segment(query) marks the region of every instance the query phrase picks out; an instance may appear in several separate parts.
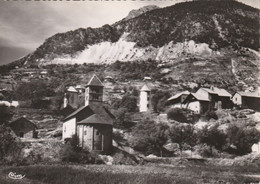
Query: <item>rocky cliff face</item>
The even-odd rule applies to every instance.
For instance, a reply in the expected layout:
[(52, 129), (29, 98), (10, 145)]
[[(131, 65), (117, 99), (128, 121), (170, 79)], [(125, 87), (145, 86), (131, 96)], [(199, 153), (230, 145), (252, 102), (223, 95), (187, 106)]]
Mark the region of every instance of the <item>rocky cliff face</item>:
[(150, 5), (151, 6), (146, 6), (137, 10), (134, 10), (130, 11), (127, 17), (122, 20), (128, 20), (132, 18), (134, 18), (140, 15), (152, 10), (160, 8), (158, 6)]
[(232, 51), (242, 50), (240, 48), (249, 48), (255, 50), (259, 49), (259, 31), (259, 10), (235, 1), (195, 1), (191, 2), (180, 3), (170, 7), (160, 8), (153, 6), (149, 6), (139, 10), (131, 11), (126, 18), (112, 25), (106, 25), (100, 28), (82, 28), (64, 33), (59, 33), (49, 38), (34, 52), (20, 60), (28, 64), (36, 63), (41, 64), (48, 64), (53, 63), (60, 64), (71, 63), (112, 63), (116, 61), (130, 61), (151, 59), (164, 61), (166, 62), (185, 55), (207, 56), (207, 57), (221, 54), (221, 49), (230, 47)]

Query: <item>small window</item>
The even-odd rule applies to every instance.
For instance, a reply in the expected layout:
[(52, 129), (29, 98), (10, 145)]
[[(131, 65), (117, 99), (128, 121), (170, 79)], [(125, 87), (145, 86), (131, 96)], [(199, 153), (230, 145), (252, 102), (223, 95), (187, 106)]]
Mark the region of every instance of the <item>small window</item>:
[(99, 131), (96, 131), (96, 135), (99, 135), (100, 134)]
[(84, 133), (84, 135), (87, 135), (87, 130), (85, 130)]
[(235, 101), (237, 101), (237, 98), (235, 98)]
[(66, 125), (64, 128), (64, 132), (66, 132)]

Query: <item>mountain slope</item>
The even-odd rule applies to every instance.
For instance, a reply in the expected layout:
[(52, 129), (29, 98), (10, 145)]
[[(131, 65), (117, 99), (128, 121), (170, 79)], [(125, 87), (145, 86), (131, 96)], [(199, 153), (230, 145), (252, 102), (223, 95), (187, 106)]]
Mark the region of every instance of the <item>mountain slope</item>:
[(170, 7), (162, 8), (152, 8), (139, 15), (139, 14), (128, 17), (112, 25), (106, 25), (100, 28), (82, 28), (64, 33), (57, 34), (49, 38), (33, 53), (22, 59), (26, 64), (45, 64), (56, 63), (60, 64), (69, 63), (112, 63), (118, 60), (123, 61), (145, 60), (149, 59), (167, 61), (174, 59), (186, 54), (208, 56), (219, 54), (218, 50), (231, 46), (235, 51), (243, 47), (259, 50), (259, 35), (259, 24), (258, 20), (259, 10), (234, 1), (195, 1), (191, 2), (180, 3)]

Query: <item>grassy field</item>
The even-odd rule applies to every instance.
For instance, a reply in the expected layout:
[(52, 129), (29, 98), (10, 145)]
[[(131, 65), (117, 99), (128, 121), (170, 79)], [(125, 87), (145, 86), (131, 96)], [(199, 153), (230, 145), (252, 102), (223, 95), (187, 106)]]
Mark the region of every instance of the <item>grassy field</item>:
[[(33, 166), (7, 167), (1, 167), (0, 172), (0, 183), (9, 184), (29, 184), (27, 183), (36, 184), (72, 184), (128, 184), (168, 184), (173, 183), (184, 184), (199, 183), (197, 184), (206, 183), (232, 183), (236, 184), (243, 183), (259, 183), (260, 179), (258, 177), (260, 173), (259, 168), (237, 167), (227, 167), (213, 166), (199, 165), (181, 166), (161, 165), (139, 166), (135, 166), (115, 165), (111, 166), (103, 165), (37, 165)], [(26, 175), (22, 180), (16, 180), (8, 178), (8, 172), (14, 172), (18, 174)]]

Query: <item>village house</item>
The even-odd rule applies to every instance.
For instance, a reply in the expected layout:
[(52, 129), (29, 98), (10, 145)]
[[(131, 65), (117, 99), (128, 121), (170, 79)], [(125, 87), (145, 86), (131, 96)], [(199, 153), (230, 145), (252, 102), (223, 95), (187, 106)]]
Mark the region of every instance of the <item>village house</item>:
[(167, 104), (171, 105), (174, 108), (186, 108), (192, 110), (197, 113), (204, 113), (209, 110), (224, 109), (229, 109), (233, 107), (233, 104), (231, 98), (232, 95), (229, 93), (224, 89), (216, 88), (217, 87), (213, 87), (209, 88), (199, 88), (196, 93), (191, 93), (187, 91), (186, 91), (179, 93), (168, 99)]
[(151, 103), (151, 91), (147, 84), (143, 85), (143, 86), (140, 91), (139, 104), (139, 110), (140, 112), (144, 112), (151, 111), (152, 106)]
[(110, 153), (112, 148), (112, 141), (113, 123), (115, 118), (108, 110), (108, 109), (103, 106), (103, 84), (95, 74), (90, 80), (86, 87), (85, 94), (85, 104), (65, 118), (63, 120), (63, 133), (62, 137), (66, 142), (66, 139), (70, 138), (74, 135), (76, 135), (79, 141), (78, 145), (85, 149), (96, 151), (100, 151), (106, 153)]
[(249, 108), (247, 109), (252, 109), (258, 111), (260, 111), (260, 95), (258, 93), (246, 92), (237, 92), (233, 95), (232, 99), (233, 103), (237, 106), (244, 109)]
[(38, 134), (36, 130), (37, 128), (37, 126), (32, 122), (26, 118), (25, 117), (21, 117), (17, 119), (8, 124), (8, 125), (15, 134), (17, 137), (24, 138), (37, 138), (37, 134)]
[(197, 90), (196, 94), (200, 95), (205, 97), (205, 99), (208, 99), (210, 103), (209, 104), (211, 109), (231, 109), (233, 106), (231, 98), (233, 96), (224, 89), (222, 89), (215, 87), (211, 87), (210, 89), (208, 88), (201, 88)]
[(207, 112), (210, 108), (211, 103), (210, 102), (209, 96), (204, 95), (206, 94), (198, 93), (190, 93), (183, 102), (183, 106), (182, 107), (189, 109), (195, 112), (196, 113), (201, 114)]
[(172, 108), (184, 108), (185, 105), (183, 103), (186, 98), (190, 93), (190, 92), (186, 90), (186, 91), (181, 92), (176, 94), (168, 99), (167, 101), (167, 105), (168, 105)]
[(207, 88), (199, 88), (196, 93), (197, 95), (202, 96), (206, 99), (208, 99), (210, 103), (210, 107), (214, 109), (217, 109), (218, 103), (218, 96), (217, 92), (216, 92), (211, 89)]
[(219, 88), (215, 87), (211, 87), (211, 89), (212, 91), (217, 93), (218, 94), (217, 101), (217, 109), (229, 109), (233, 108), (233, 103), (231, 97), (232, 99), (232, 95), (224, 89)]

